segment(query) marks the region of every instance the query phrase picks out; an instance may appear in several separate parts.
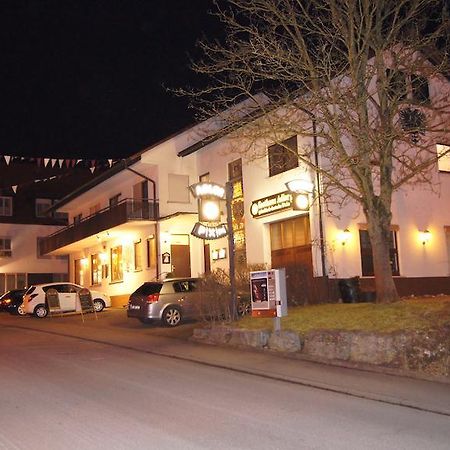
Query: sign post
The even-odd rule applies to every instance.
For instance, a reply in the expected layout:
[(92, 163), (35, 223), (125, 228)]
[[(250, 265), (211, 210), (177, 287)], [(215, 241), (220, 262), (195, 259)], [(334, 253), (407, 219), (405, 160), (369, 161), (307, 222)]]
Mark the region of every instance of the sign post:
[[(228, 236), (229, 271), (230, 281), (232, 310), (231, 315), (232, 320), (235, 320), (237, 316), (237, 299), (235, 273), (235, 257), (234, 238), (232, 222), (232, 212), (231, 205), (233, 197), (233, 186), (231, 182), (227, 182), (224, 187), (215, 183), (207, 182), (200, 182), (189, 187), (194, 197), (198, 199), (199, 209), (199, 221), (194, 226), (191, 234), (204, 240), (210, 240), (219, 239)], [(221, 213), (219, 202), (225, 200), (227, 215), (227, 223), (220, 223)]]

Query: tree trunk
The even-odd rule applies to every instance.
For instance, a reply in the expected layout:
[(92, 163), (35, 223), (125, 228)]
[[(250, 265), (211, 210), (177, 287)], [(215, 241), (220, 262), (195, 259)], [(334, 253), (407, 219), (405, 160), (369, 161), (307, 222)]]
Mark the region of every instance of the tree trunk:
[(390, 225), (390, 216), (386, 217), (378, 211), (368, 211), (366, 214), (368, 222), (368, 229), (369, 237), (371, 242), (372, 250), (377, 303), (389, 303), (400, 300), (399, 298), (392, 274), (392, 270), (390, 258), (390, 238), (391, 234)]

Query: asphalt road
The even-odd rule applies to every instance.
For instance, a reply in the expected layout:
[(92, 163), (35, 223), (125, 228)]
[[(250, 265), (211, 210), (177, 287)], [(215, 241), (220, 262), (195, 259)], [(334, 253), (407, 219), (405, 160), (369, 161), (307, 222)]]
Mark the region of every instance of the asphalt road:
[[(94, 342), (35, 331), (0, 326), (0, 449), (219, 449), (450, 449), (450, 420), (448, 416), (358, 398), (266, 378)], [(148, 339), (153, 335), (136, 323), (129, 324)], [(154, 327), (154, 333), (167, 332)]]

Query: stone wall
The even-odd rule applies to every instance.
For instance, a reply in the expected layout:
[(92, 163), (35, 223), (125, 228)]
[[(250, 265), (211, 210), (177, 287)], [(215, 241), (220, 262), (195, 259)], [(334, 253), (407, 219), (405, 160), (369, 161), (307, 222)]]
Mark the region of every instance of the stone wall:
[(199, 329), (194, 330), (193, 340), (211, 344), (228, 345), (250, 347), (306, 356), (310, 359), (323, 360), (334, 362), (369, 365), (416, 372), (431, 376), (442, 377), (450, 379), (450, 329), (422, 331), (415, 331), (391, 333), (373, 333), (358, 331), (319, 330), (310, 332), (302, 337), (291, 331), (284, 331), (277, 333), (266, 330), (255, 330), (235, 329), (224, 326)]

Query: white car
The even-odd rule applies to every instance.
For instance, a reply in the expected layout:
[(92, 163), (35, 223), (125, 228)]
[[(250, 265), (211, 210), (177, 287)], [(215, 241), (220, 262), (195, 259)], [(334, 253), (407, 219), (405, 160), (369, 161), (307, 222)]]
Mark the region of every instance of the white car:
[[(60, 308), (62, 312), (76, 311), (77, 307), (78, 292), (82, 289), (86, 289), (84, 287), (73, 283), (65, 282), (55, 282), (57, 283), (38, 284), (30, 286), (26, 291), (23, 300), (22, 309), (28, 314), (32, 314), (39, 318), (43, 318), (47, 316), (49, 311), (46, 301), (46, 294), (49, 289), (57, 290)], [(100, 312), (106, 307), (111, 307), (111, 302), (109, 296), (101, 292), (90, 290), (95, 311)]]

